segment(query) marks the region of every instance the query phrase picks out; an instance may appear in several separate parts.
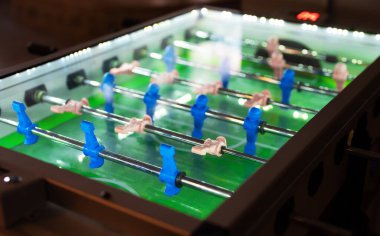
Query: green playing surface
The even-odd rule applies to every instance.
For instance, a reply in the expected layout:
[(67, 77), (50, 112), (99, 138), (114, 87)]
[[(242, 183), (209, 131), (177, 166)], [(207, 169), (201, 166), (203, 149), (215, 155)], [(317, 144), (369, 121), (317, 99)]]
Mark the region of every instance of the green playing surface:
[[(135, 134), (125, 137), (115, 134), (113, 129), (116, 124), (87, 115), (79, 116), (65, 114), (61, 115), (53, 115), (39, 122), (39, 127), (83, 141), (84, 136), (79, 127), (80, 121), (85, 120), (93, 122), (96, 128), (95, 132), (100, 142), (110, 151), (121, 154), (162, 167), (162, 162), (159, 152), (159, 144), (166, 143), (176, 147), (176, 160), (178, 169), (186, 172), (187, 176), (229, 189), (234, 191), (262, 165), (255, 162), (229, 155), (224, 155), (220, 158), (207, 155), (203, 157), (190, 153), (191, 146), (158, 136), (147, 134)], [(178, 195), (172, 197), (164, 196), (164, 185), (157, 177), (107, 161), (103, 167), (98, 169), (88, 169), (88, 160), (81, 152), (50, 141), (41, 137), (38, 143), (30, 146), (22, 145), (22, 135), (14, 133), (0, 140), (0, 145), (31, 156), (38, 159), (123, 190), (145, 199), (165, 206), (196, 218), (203, 219), (210, 215), (225, 199), (201, 191), (183, 187)], [(245, 132), (243, 127), (207, 117), (203, 130), (204, 138), (210, 138), (214, 139), (218, 136), (224, 136), (227, 140), (228, 147), (243, 152), (245, 143)], [(156, 109), (155, 125), (182, 133), (191, 135), (193, 123), (190, 113), (159, 105)], [(264, 107), (262, 119), (269, 124), (298, 131), (311, 119), (313, 115), (272, 107)], [(211, 109), (242, 117), (246, 116), (247, 108), (241, 105), (244, 101), (231, 97), (220, 95), (209, 95), (209, 105)], [(269, 88), (275, 101), (280, 101), (281, 94), (277, 85), (233, 77), (230, 82), (230, 89), (248, 93), (258, 92)], [(142, 100), (115, 95), (115, 113), (128, 117), (142, 117), (145, 113), (145, 106)], [(257, 156), (267, 159), (271, 158), (288, 139), (267, 133), (258, 137), (257, 144)], [(323, 108), (333, 97), (311, 93), (293, 91), (291, 101), (293, 105), (317, 109)], [(161, 97), (175, 100), (182, 103), (193, 104), (195, 99), (192, 88), (176, 84), (171, 85), (162, 85), (160, 91)], [(177, 65), (181, 77), (201, 82), (218, 80), (218, 72), (202, 70)], [(141, 75), (118, 76), (117, 83), (122, 86), (145, 92), (150, 79)], [(296, 80), (301, 80), (312, 84), (334, 88), (334, 82), (329, 78), (317, 76), (306, 77), (298, 74)], [(242, 62), (242, 70), (251, 73), (253, 72), (271, 76), (271, 70), (264, 66), (248, 62)], [(158, 72), (164, 72), (164, 65), (162, 61), (146, 58), (141, 61), (141, 67), (153, 69)], [(101, 94), (97, 93), (90, 98), (90, 104), (94, 107), (101, 107), (104, 102)], [(192, 56), (191, 52), (184, 50), (178, 50), (179, 55), (190, 60)], [(352, 65), (352, 71), (358, 73), (364, 68)], [(97, 81), (101, 79), (101, 74), (99, 70)], [(248, 54), (251, 49), (244, 48)]]

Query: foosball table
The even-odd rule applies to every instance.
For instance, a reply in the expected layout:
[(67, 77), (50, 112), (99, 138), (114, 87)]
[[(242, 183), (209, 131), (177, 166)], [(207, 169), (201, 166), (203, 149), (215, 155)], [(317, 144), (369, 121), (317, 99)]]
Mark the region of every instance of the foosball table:
[[(97, 222), (109, 233), (160, 235), (177, 234), (248, 235), (304, 235), (315, 230), (326, 232), (339, 229), (322, 222), (330, 203), (340, 190), (357, 192), (370, 159), (378, 156), (380, 100), (380, 61), (376, 60), (380, 52), (380, 36), (342, 29), (305, 24), (298, 24), (211, 8), (197, 8), (183, 11), (10, 69), (0, 76), (0, 226), (4, 232), (16, 232), (32, 216), (38, 222), (38, 213), (52, 207), (64, 212), (73, 212), (83, 218), (83, 228), (96, 227), (86, 221)], [(51, 223), (49, 230), (70, 233), (70, 227), (55, 228)]]

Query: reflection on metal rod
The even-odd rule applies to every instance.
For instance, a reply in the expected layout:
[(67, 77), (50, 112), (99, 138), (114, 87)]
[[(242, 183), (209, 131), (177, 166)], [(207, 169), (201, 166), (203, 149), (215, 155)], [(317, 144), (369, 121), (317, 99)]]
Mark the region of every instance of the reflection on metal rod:
[(277, 102), (272, 100), (270, 100), (268, 105), (271, 104), (275, 106), (287, 109), (291, 109), (296, 110), (302, 112), (304, 112), (314, 114), (318, 113), (318, 111), (313, 109), (307, 108), (296, 106), (286, 104)]

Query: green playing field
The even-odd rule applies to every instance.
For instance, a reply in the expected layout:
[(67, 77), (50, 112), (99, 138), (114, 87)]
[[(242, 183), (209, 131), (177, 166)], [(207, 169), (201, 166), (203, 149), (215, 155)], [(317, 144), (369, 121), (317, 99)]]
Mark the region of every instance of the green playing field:
[[(187, 176), (229, 189), (234, 191), (262, 165), (255, 162), (226, 154), (219, 158), (208, 155), (204, 157), (190, 153), (191, 146), (161, 137), (148, 134), (135, 134), (125, 137), (114, 133), (115, 124), (87, 115), (79, 116), (65, 114), (51, 116), (38, 122), (39, 127), (46, 129), (83, 141), (84, 136), (79, 127), (80, 121), (85, 120), (93, 122), (96, 128), (95, 133), (107, 150), (129, 156), (136, 159), (162, 167), (162, 162), (159, 152), (159, 144), (166, 143), (176, 147), (176, 160), (179, 170), (186, 172)], [(184, 186), (179, 194), (173, 197), (168, 197), (163, 193), (164, 185), (158, 178), (142, 172), (107, 161), (103, 167), (95, 170), (88, 168), (88, 159), (80, 152), (40, 137), (39, 143), (29, 146), (22, 145), (22, 135), (14, 133), (0, 140), (0, 145), (31, 156), (35, 158), (126, 191), (145, 199), (168, 207), (197, 218), (203, 219), (210, 215), (225, 199)], [(214, 139), (218, 136), (224, 136), (227, 140), (228, 147), (243, 152), (245, 143), (245, 132), (242, 126), (218, 120), (207, 118), (203, 130), (204, 138), (210, 138)], [(314, 115), (270, 106), (263, 108), (262, 120), (272, 125), (299, 131)], [(191, 135), (193, 124), (193, 120), (189, 112), (180, 111), (170, 107), (156, 106), (155, 125), (189, 135)], [(243, 106), (243, 100), (221, 95), (209, 95), (209, 108), (215, 110), (241, 117), (245, 117), (247, 113), (247, 108)], [(278, 85), (232, 77), (230, 83), (230, 89), (248, 93), (259, 92), (265, 89), (270, 90), (275, 101), (280, 101), (281, 95)], [(115, 107), (115, 113), (128, 117), (142, 117), (145, 113), (145, 106), (142, 100), (116, 95), (114, 103)], [(257, 156), (267, 159), (271, 158), (288, 139), (267, 133), (258, 137), (257, 144)], [(316, 109), (322, 109), (333, 97), (306, 92), (293, 91), (291, 101), (293, 105)], [(182, 103), (193, 104), (196, 97), (192, 88), (176, 84), (171, 85), (162, 85), (160, 91), (161, 97), (175, 100)], [(181, 77), (200, 82), (218, 80), (218, 72), (198, 69), (177, 65)], [(149, 83), (149, 78), (135, 75), (117, 77), (118, 85), (145, 92)], [(334, 82), (329, 78), (317, 76), (306, 77), (297, 75), (296, 79), (313, 84), (334, 88)], [(267, 67), (253, 63), (242, 62), (242, 70), (251, 73), (253, 72), (271, 76), (271, 71)], [(141, 67), (148, 68), (158, 72), (165, 72), (165, 67), (162, 61), (146, 58), (141, 61)], [(100, 92), (89, 98), (92, 107), (101, 107), (105, 102)], [(191, 53), (185, 50), (177, 50), (180, 56), (187, 59), (191, 60)], [(355, 66), (352, 71), (358, 73), (364, 68)], [(100, 75), (96, 80), (101, 81)]]

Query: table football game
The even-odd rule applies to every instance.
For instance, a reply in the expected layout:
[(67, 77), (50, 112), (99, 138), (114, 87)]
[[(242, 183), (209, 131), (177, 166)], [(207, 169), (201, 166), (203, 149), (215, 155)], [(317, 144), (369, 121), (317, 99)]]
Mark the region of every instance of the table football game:
[(289, 23), (282, 20), (241, 14), (222, 9), (196, 8), (179, 12), (147, 23), (14, 68), (0, 76), (0, 172), (2, 184), (0, 191), (0, 225), (7, 228), (48, 202), (101, 222), (115, 232), (145, 234), (191, 234), (217, 232), (235, 235), (244, 233), (261, 235), (307, 233), (316, 224), (305, 222), (303, 216), (318, 220), (340, 187), (344, 186), (353, 164), (359, 171), (366, 168), (366, 161), (355, 152), (356, 148), (373, 151), (372, 141), (379, 138), (379, 70), (380, 36), (330, 27), (326, 28), (315, 25)]

